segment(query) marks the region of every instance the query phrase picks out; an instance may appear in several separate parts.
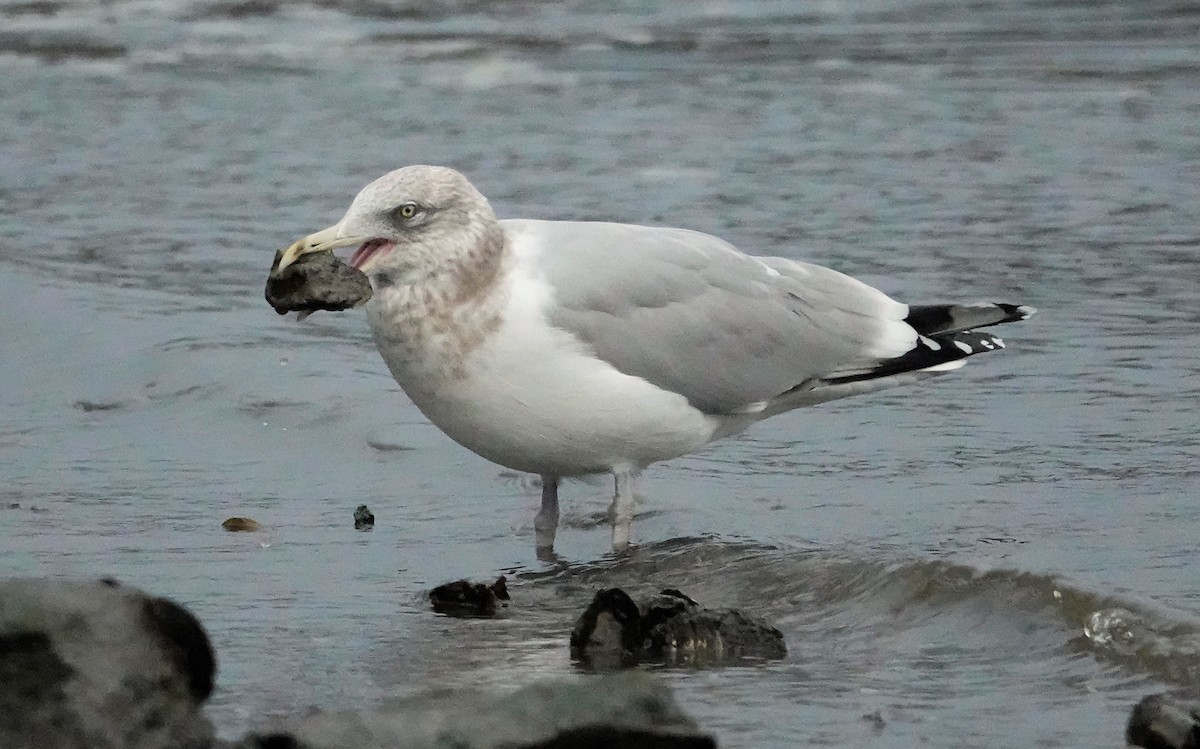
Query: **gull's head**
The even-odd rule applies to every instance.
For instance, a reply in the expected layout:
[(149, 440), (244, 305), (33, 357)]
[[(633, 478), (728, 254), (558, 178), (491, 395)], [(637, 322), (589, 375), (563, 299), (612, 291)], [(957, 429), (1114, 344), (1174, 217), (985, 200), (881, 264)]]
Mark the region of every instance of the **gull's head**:
[(332, 226), (304, 237), (285, 250), (278, 266), (281, 270), (302, 255), (358, 245), (350, 260), (350, 265), (369, 275), (385, 272), (405, 277), (432, 272), (441, 266), (460, 263), (498, 231), (498, 224), (487, 200), (461, 173), (447, 167), (416, 165), (395, 170), (375, 180), (360, 191), (341, 220)]

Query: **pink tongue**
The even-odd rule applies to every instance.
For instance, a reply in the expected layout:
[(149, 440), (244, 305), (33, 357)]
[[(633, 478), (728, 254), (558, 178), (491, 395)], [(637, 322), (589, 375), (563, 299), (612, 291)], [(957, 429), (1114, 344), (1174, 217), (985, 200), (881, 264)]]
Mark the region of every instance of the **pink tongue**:
[(387, 244), (386, 240), (378, 239), (373, 239), (367, 241), (354, 252), (350, 260), (350, 266), (356, 269), (360, 269), (377, 251)]

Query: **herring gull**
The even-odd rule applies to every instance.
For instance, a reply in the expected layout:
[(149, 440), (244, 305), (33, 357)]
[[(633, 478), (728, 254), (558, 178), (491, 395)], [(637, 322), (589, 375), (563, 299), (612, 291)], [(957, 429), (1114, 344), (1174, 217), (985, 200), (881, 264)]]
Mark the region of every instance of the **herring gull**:
[(552, 551), (559, 515), (558, 488), (561, 477), (611, 472), (616, 482), (610, 513), (614, 551), (628, 547), (633, 514), (634, 480), (648, 464), (685, 455), (761, 420), (796, 408), (909, 383), (961, 367), (969, 356), (1002, 348), (1002, 340), (976, 328), (1026, 319), (1036, 310), (1029, 306), (993, 303), (906, 305), (857, 280), (829, 268), (784, 258), (747, 255), (715, 236), (689, 230), (600, 222), (497, 219), (486, 198), (459, 172), (445, 167), (416, 165), (394, 170), (361, 189), (340, 221), (289, 246), (278, 264), (281, 270), (304, 254), (357, 245), (349, 263), (368, 276), (374, 293), (365, 308), (376, 346), (398, 384), (430, 421), (458, 443), (494, 463), (542, 477), (541, 506), (533, 524), (540, 553)]

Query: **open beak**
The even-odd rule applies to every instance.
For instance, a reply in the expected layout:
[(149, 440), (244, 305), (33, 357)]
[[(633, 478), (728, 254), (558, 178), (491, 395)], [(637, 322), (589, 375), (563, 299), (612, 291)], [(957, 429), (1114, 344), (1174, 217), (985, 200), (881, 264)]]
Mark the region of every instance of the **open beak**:
[(275, 270), (277, 272), (282, 270), (296, 261), (300, 256), (312, 253), (330, 251), (337, 248), (361, 244), (369, 239), (369, 237), (354, 235), (340, 235), (340, 225), (334, 225), (323, 230), (313, 233), (290, 245), (283, 253)]

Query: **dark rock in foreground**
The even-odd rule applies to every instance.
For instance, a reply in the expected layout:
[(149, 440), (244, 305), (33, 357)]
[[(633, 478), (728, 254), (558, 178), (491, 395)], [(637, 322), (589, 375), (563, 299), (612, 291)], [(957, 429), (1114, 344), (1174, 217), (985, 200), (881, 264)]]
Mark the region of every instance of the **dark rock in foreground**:
[(306, 313), (319, 310), (338, 311), (360, 306), (371, 298), (372, 288), (366, 275), (344, 263), (331, 252), (319, 252), (302, 255), (292, 264), (281, 271), (277, 268), (283, 252), (277, 252), (265, 288), (265, 299), (281, 315), (291, 311)]
[(441, 585), (430, 591), (429, 596), (434, 612), (457, 617), (491, 617), (510, 600), (505, 577), (501, 575), (493, 584), (471, 583), (465, 580), (461, 580)]
[[(179, 605), (109, 581), (75, 582), (18, 579), (0, 581), (0, 749), (376, 749), (380, 747), (484, 749), (557, 749), (599, 747), (705, 749), (716, 746), (677, 706), (666, 684), (645, 673), (620, 673), (578, 682), (542, 682), (501, 696), (475, 690), (437, 691), (354, 712), (304, 714), (234, 743), (218, 741), (202, 707), (214, 687), (215, 657), (201, 624)], [(496, 596), (503, 577), (493, 587), (481, 586)]]
[(628, 666), (644, 661), (657, 661), (680, 665), (717, 665), (751, 659), (775, 659), (785, 657), (787, 652), (781, 631), (761, 620), (736, 610), (708, 610), (677, 590), (668, 589), (637, 603), (620, 588), (600, 590), (576, 623), (570, 637), (572, 657), (591, 667), (604, 669)]
[(25, 579), (0, 580), (0, 747), (7, 749), (87, 749), (195, 748), (210, 747), (214, 730), (200, 707), (214, 687), (215, 657), (202, 626), (189, 612), (174, 603), (110, 581), (78, 583)]
[(661, 747), (665, 749), (710, 749), (717, 744), (678, 708), (668, 689), (661, 681), (641, 672), (626, 672), (580, 682), (541, 682), (501, 697), (473, 690), (434, 694), (395, 701), (368, 712), (342, 713), (318, 713), (285, 724), (275, 731), (250, 737), (243, 742), (244, 749), (354, 749), (370, 747), (489, 749), (568, 749)]
[(1154, 749), (1200, 749), (1200, 702), (1174, 699), (1164, 693), (1144, 697), (1134, 708), (1126, 729), (1126, 741), (1129, 745)]

